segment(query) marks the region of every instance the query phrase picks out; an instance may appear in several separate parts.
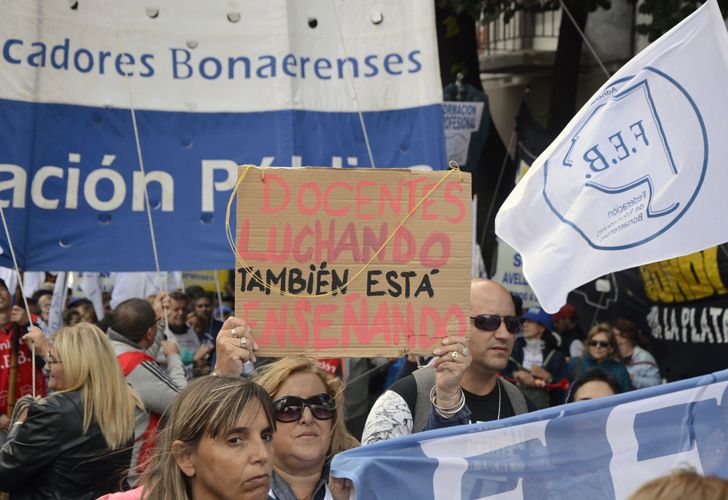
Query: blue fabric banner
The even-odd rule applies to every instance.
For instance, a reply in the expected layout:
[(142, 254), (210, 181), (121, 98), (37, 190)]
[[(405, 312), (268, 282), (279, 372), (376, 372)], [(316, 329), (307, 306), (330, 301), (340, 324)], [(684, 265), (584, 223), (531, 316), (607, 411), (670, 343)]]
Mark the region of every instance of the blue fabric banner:
[(728, 478), (728, 370), (710, 375), (627, 393), (607, 398), (581, 402), (502, 420), (426, 432), (361, 447), (337, 455), (332, 462), (332, 475), (353, 480), (357, 499), (419, 498), (464, 499), (498, 498), (503, 499), (553, 499), (574, 498), (605, 499), (626, 498), (645, 482), (687, 465), (702, 473)]
[[(12, 0), (0, 0), (0, 197), (21, 268), (26, 270), (143, 271), (155, 269), (143, 187), (147, 186), (161, 270), (190, 270), (232, 268), (235, 262), (224, 233), (225, 210), (241, 163), (263, 166), (406, 167), (441, 169), (446, 166), (442, 99), (434, 21), (434, 6), (427, 2), (395, 0), (377, 10), (364, 3), (301, 2), (290, 0), (242, 0), (225, 12), (193, 1), (160, 0), (153, 9), (134, 2), (128, 5), (102, 0), (71, 9), (68, 4), (24, 5)], [(0, 266), (12, 267), (7, 239), (0, 234)]]

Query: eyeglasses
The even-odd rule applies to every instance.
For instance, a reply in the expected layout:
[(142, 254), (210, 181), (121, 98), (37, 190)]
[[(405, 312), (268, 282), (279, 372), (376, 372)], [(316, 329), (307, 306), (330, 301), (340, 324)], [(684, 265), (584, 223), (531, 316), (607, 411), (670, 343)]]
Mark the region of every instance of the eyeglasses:
[(327, 394), (318, 394), (306, 399), (294, 396), (286, 396), (273, 402), (274, 412), (276, 420), (280, 422), (293, 422), (300, 419), (306, 407), (310, 409), (313, 416), (318, 420), (328, 420), (333, 418), (336, 413), (336, 403), (333, 397)]
[(590, 346), (595, 347), (599, 346), (605, 348), (609, 347), (609, 345), (610, 345), (608, 341), (592, 340), (589, 343)]
[(504, 323), (506, 328), (509, 333), (514, 334), (518, 333), (521, 328), (521, 323), (518, 317), (514, 316), (502, 316), (490, 314), (482, 314), (469, 318), (474, 321), (475, 327), (480, 330), (488, 332), (494, 332), (499, 328), (502, 322)]

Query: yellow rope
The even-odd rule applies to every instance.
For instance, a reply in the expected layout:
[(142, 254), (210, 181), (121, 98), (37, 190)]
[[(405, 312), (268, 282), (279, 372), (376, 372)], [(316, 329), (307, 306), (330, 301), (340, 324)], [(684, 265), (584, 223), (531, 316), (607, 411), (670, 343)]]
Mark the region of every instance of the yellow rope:
[[(452, 173), (457, 171), (459, 174), (459, 181), (462, 181), (462, 173), (457, 163), (452, 160), (449, 164), (450, 168), (440, 179), (420, 200), (409, 212), (390, 234), (381, 246), (363, 266), (344, 284), (335, 289), (325, 293), (313, 295), (305, 295), (311, 298), (326, 297), (338, 293), (346, 287), (365, 271), (391, 240), (397, 232), (420, 206), (429, 198)], [(251, 268), (239, 254), (236, 243), (230, 228), (230, 216), (232, 204), (234, 200), (240, 185), (245, 179), (250, 169), (257, 167), (250, 165), (243, 165), (245, 169), (238, 180), (231, 194), (227, 204), (225, 223), (227, 239), (238, 263), (263, 287), (279, 295), (291, 297), (298, 297), (302, 295), (298, 294), (290, 294), (280, 289), (273, 288), (256, 275)], [(261, 179), (263, 175), (263, 168), (261, 168)]]

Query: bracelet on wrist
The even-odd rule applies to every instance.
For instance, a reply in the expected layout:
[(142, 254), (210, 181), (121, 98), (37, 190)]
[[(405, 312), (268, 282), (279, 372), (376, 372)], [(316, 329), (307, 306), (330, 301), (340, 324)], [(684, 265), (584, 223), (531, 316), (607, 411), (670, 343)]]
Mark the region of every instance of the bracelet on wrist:
[(457, 403), (450, 407), (444, 407), (437, 405), (436, 400), (437, 399), (436, 386), (433, 386), (430, 392), (430, 399), (431, 403), (437, 414), (444, 418), (448, 419), (452, 417), (464, 408), (465, 404), (465, 398), (464, 393), (460, 387), (459, 390), (459, 395), (460, 397)]

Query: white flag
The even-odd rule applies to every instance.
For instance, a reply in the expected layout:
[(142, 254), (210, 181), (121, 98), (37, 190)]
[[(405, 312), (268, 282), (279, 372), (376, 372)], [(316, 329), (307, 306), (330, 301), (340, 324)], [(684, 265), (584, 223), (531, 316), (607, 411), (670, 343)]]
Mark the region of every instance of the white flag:
[(93, 305), (96, 316), (100, 321), (104, 316), (104, 310), (102, 294), (100, 284), (100, 272), (83, 272), (79, 274), (80, 288), (83, 295), (90, 300)]
[(695, 252), (727, 241), (728, 185), (728, 99), (724, 96), (728, 85), (728, 36), (716, 0), (711, 0), (626, 64), (594, 95), (536, 161), (505, 202), (496, 217), (496, 234), (523, 255), (523, 272), (545, 310), (555, 313), (565, 302), (569, 291), (607, 273)]
[(155, 273), (153, 272), (125, 272), (115, 273), (115, 284), (112, 293), (110, 305), (113, 309), (122, 302), (130, 298), (145, 298), (151, 295), (157, 294), (161, 291), (165, 290), (169, 291), (180, 290), (184, 288), (181, 271)]
[(50, 336), (63, 326), (63, 314), (67, 297), (67, 272), (58, 272), (56, 277), (51, 304), (48, 323), (45, 332), (46, 336)]

